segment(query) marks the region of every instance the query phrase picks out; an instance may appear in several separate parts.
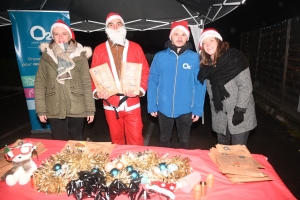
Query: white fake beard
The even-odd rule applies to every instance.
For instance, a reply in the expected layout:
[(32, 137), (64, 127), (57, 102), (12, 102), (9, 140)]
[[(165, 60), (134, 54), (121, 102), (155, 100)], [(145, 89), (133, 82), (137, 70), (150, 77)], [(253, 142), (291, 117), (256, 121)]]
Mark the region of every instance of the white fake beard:
[(106, 28), (105, 31), (108, 37), (113, 43), (114, 44), (118, 44), (123, 46), (125, 45), (126, 35), (126, 30), (124, 26), (116, 30), (110, 28)]

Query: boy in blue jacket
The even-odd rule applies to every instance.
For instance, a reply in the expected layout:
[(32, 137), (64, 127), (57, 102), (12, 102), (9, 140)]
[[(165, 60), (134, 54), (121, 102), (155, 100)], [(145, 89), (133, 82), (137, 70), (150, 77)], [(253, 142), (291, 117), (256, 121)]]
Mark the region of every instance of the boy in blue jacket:
[(170, 143), (174, 122), (176, 123), (179, 144), (179, 148), (189, 149), (190, 143), (190, 133), (192, 123), (197, 121), (202, 116), (204, 101), (206, 90), (206, 85), (199, 82), (197, 76), (200, 69), (200, 59), (198, 54), (191, 50), (192, 46), (188, 41), (190, 33), (187, 21), (181, 21), (179, 22), (173, 22), (171, 26), (171, 31), (169, 36), (170, 40), (165, 43), (166, 49), (157, 53), (152, 62), (150, 69), (150, 73), (148, 81), (148, 92), (147, 96), (148, 104), (148, 112), (154, 117), (158, 117), (160, 129), (160, 146), (165, 147), (170, 147)]

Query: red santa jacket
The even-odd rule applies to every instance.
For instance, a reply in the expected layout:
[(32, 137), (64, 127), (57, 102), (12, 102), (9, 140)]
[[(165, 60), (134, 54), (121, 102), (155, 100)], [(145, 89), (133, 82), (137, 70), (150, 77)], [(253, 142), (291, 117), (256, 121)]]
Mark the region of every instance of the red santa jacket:
[[(139, 44), (126, 40), (123, 53), (123, 58), (122, 62), (142, 63), (142, 70), (140, 87), (140, 91), (145, 94), (147, 88), (149, 71), (149, 66), (144, 53)], [(91, 65), (91, 68), (107, 63), (110, 67), (111, 71), (116, 83), (117, 87), (121, 86), (120, 85), (120, 81), (116, 69), (114, 61), (108, 41), (99, 45), (95, 48)], [(118, 110), (122, 110), (129, 111), (134, 109), (140, 107), (140, 100), (138, 96), (133, 98), (128, 98), (123, 104), (119, 106)], [(107, 99), (109, 103), (114, 106), (118, 106), (119, 102), (122, 97), (114, 95)], [(104, 109), (113, 110), (113, 108), (107, 105), (105, 101), (103, 101)], [(96, 92), (96, 88), (94, 83), (92, 83), (92, 88), (94, 93)]]

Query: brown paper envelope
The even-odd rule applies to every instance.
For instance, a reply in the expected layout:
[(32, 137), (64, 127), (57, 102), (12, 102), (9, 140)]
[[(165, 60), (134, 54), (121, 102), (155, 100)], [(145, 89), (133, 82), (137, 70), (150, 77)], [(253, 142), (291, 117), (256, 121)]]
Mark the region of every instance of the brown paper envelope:
[(119, 92), (114, 79), (111, 71), (107, 63), (89, 69), (90, 74), (98, 92), (105, 90), (107, 93), (108, 91), (109, 96), (119, 93)]
[(250, 152), (245, 145), (224, 145), (218, 144), (217, 143), (216, 148), (219, 151), (217, 152), (226, 153), (233, 153), (239, 151), (239, 152), (244, 151), (244, 155), (250, 155), (252, 157), (253, 161), (257, 167), (258, 168), (264, 169), (265, 167), (254, 159), (251, 154)]
[(140, 93), (140, 84), (141, 80), (142, 64), (140, 63), (136, 63), (124, 62), (122, 63), (121, 74), (121, 79), (122, 91), (123, 95), (126, 91), (133, 90), (134, 92), (134, 94), (139, 95)]
[(68, 148), (72, 151), (77, 150), (75, 149), (79, 148), (86, 152), (93, 153), (98, 153), (102, 152), (103, 153), (107, 153), (110, 155), (115, 145), (112, 145), (111, 142), (95, 142), (81, 141), (69, 140), (65, 145), (61, 151), (62, 152), (67, 148)]
[(216, 153), (214, 154), (215, 156), (222, 173), (227, 174), (225, 173), (235, 174), (246, 175), (256, 177), (263, 177), (263, 175), (258, 169), (252, 159), (252, 157), (248, 156), (241, 155), (237, 152), (235, 153), (230, 154), (220, 153)]
[(264, 177), (255, 177), (239, 175), (227, 174), (225, 174), (229, 179), (232, 183), (237, 183), (250, 182), (267, 181), (272, 181), (273, 179), (269, 176), (267, 174), (263, 173)]
[(217, 144), (216, 147), (218, 151), (218, 152), (225, 153), (232, 153), (238, 151), (244, 151), (248, 154), (251, 155), (250, 151), (249, 151), (245, 145), (227, 145)]

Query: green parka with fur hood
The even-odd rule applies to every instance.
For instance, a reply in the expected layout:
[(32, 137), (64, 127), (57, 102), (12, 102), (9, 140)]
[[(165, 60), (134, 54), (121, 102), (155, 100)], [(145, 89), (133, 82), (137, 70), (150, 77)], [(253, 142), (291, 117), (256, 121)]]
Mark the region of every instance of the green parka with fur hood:
[(69, 57), (74, 61), (75, 65), (74, 69), (71, 69), (72, 79), (66, 80), (64, 84), (60, 84), (56, 79), (57, 75), (57, 59), (54, 55), (52, 49), (49, 48), (49, 43), (42, 43), (40, 47), (41, 51), (43, 52), (35, 79), (35, 105), (38, 116), (45, 115), (49, 118), (56, 118), (63, 119), (67, 117), (86, 117), (95, 114), (95, 103), (92, 95), (91, 78), (89, 72), (89, 65), (87, 60), (92, 54), (91, 48), (82, 46), (81, 44), (77, 43), (77, 48)]

